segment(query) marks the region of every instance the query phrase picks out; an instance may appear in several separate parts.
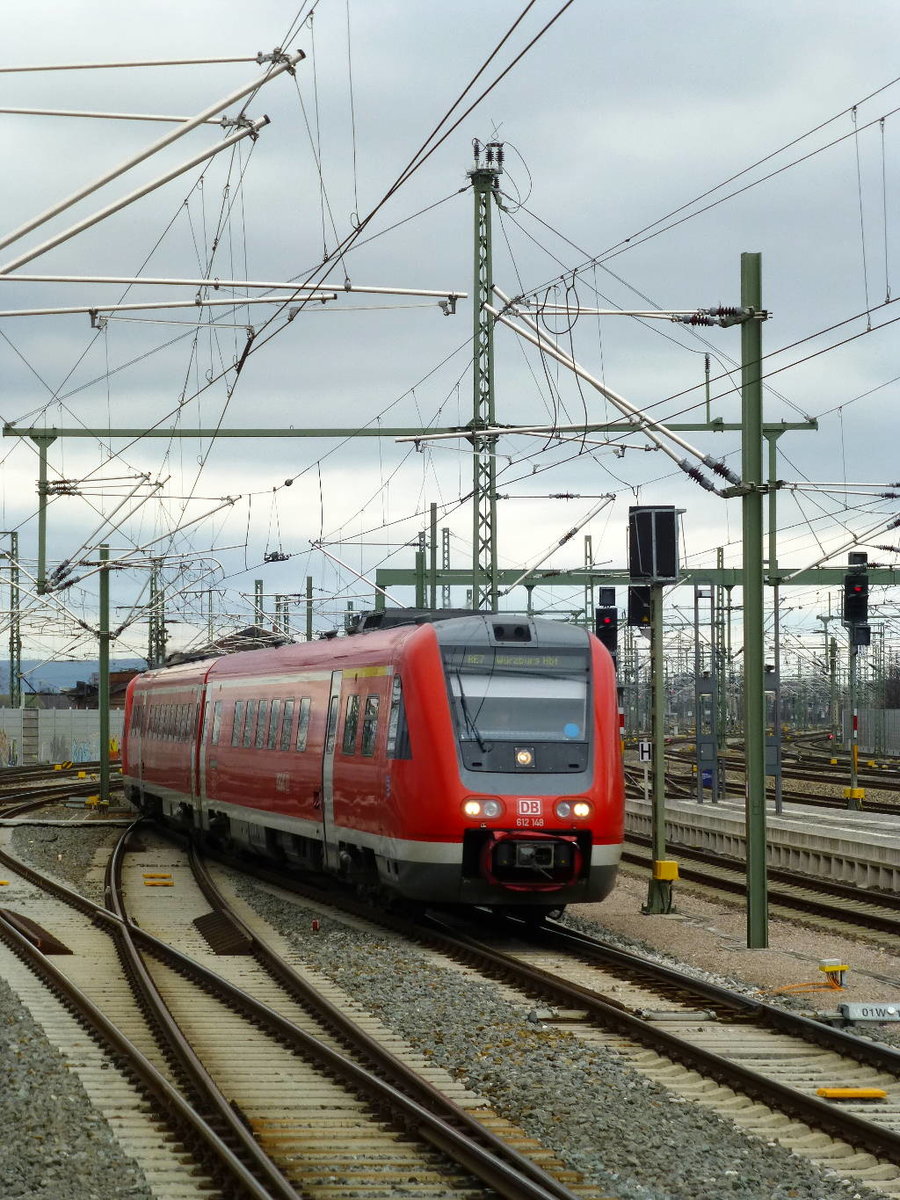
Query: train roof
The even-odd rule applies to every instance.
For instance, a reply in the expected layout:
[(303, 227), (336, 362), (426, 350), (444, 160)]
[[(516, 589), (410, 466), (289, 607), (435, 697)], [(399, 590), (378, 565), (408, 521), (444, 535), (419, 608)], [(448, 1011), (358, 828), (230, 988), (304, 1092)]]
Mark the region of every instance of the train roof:
[(559, 647), (586, 648), (589, 636), (586, 628), (525, 614), (505, 613), (476, 613), (465, 610), (448, 610), (384, 610), (385, 618), (373, 624), (361, 621), (355, 633), (277, 647), (245, 651), (169, 666), (138, 677), (138, 687), (143, 681), (187, 684), (212, 677), (252, 675), (274, 669), (326, 668), (343, 660), (374, 661), (387, 652), (396, 652), (404, 643), (420, 634), (423, 626), (429, 626), (441, 646), (461, 646), (470, 645), (526, 648)]

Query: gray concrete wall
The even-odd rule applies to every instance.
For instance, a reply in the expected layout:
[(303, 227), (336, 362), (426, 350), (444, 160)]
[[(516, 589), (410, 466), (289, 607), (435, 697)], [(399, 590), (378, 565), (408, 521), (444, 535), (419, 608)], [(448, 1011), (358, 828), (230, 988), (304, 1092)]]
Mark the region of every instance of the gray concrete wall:
[[(29, 710), (28, 717), (37, 712), (37, 737), (35, 750), (26, 757), (23, 735), (23, 722), (25, 715), (21, 709), (0, 709), (0, 767), (22, 765), (29, 761), (44, 763), (98, 761), (100, 754), (99, 729), (99, 713), (95, 710)], [(124, 712), (119, 708), (110, 711), (110, 729), (111, 751), (117, 756), (123, 729)]]

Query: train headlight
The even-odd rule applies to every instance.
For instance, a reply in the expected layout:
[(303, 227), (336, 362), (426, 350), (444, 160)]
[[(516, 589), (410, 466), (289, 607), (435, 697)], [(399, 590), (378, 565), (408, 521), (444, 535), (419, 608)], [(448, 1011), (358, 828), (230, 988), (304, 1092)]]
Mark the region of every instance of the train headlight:
[(521, 768), (529, 768), (534, 766), (534, 753), (531, 748), (523, 747), (515, 749), (515, 757), (516, 765)]
[(555, 804), (555, 811), (558, 818), (563, 819), (569, 818), (572, 814), (572, 805), (569, 801), (561, 800)]
[(488, 797), (484, 798), (472, 798), (466, 800), (463, 805), (464, 815), (470, 818), (476, 818), (481, 817), (491, 819), (501, 816), (504, 810), (502, 802), (497, 798)]
[(572, 813), (577, 818), (584, 819), (591, 815), (591, 805), (586, 801), (576, 801), (572, 807)]

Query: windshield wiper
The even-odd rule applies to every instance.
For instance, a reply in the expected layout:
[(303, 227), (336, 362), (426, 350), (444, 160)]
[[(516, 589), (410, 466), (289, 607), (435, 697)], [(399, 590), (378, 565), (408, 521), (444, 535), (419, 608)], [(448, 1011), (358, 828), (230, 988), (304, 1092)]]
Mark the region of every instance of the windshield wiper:
[(457, 669), (455, 673), (459, 691), (460, 707), (465, 720), (466, 726), (472, 733), (482, 753), (487, 753), (487, 746), (483, 740), (472, 716), (469, 709), (467, 699), (463, 685), (460, 671)]

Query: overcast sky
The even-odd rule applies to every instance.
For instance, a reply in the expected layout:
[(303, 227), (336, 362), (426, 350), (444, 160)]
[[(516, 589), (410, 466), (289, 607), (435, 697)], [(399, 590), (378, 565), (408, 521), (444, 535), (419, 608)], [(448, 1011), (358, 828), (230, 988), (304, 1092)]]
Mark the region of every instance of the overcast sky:
[[(819, 430), (784, 434), (776, 472), (786, 482), (889, 484), (897, 479), (898, 339), (890, 297), (900, 290), (897, 217), (900, 86), (894, 84), (900, 13), (895, 2), (710, 5), (576, 0), (428, 160), (380, 208), (348, 255), (315, 273), (325, 257), (377, 206), (526, 5), (507, 1), (320, 0), (311, 27), (283, 2), (249, 6), (139, 1), (102, 10), (77, 0), (40, 0), (17, 9), (6, 30), (4, 66), (253, 56), (283, 45), (308, 57), (249, 100), (246, 116), (271, 118), (253, 145), (247, 140), (18, 269), (19, 274), (350, 280), (351, 284), (471, 292), (473, 203), (468, 181), (473, 138), (505, 142), (504, 213), (494, 212), (495, 281), (505, 292), (591, 307), (688, 308), (739, 303), (740, 252), (762, 252), (765, 326), (768, 361), (767, 421), (819, 420)], [(356, 572), (413, 565), (412, 545), (433, 501), (451, 535), (452, 565), (470, 564), (472, 463), (467, 443), (446, 442), (418, 451), (388, 439), (109, 441), (60, 439), (49, 450), (50, 479), (72, 481), (48, 512), (49, 562), (93, 557), (98, 539), (139, 565), (116, 576), (116, 605), (139, 602), (149, 552), (168, 555), (175, 646), (205, 636), (201, 594), (214, 588), (217, 624), (249, 619), (255, 578), (269, 597), (315, 585), (317, 629), (334, 625), (347, 601), (367, 607), (371, 590), (309, 543), (318, 540)], [(194, 310), (126, 312), (97, 330), (85, 314), (0, 319), (1, 417), (20, 425), (103, 428), (180, 424), (192, 428), (464, 425), (472, 416), (470, 303), (446, 318), (434, 299), (342, 293), (336, 302), (288, 316), (273, 306)], [(588, 532), (597, 562), (624, 567), (628, 504), (673, 503), (684, 509), (684, 560), (690, 567), (740, 562), (740, 505), (705, 493), (636, 434), (615, 450), (505, 436), (498, 446), (499, 562), (523, 569), (557, 543), (608, 492), (616, 499), (549, 560), (551, 567), (580, 567)], [(704, 354), (712, 354), (712, 415), (736, 420), (740, 331), (585, 316), (553, 326), (586, 369), (656, 419), (704, 420)], [(10, 233), (172, 129), (147, 122), (0, 114), (5, 179), (2, 228)], [(0, 75), (0, 106), (191, 116), (262, 75), (255, 62)], [(496, 409), (504, 424), (598, 421), (614, 416), (605, 400), (499, 327), (496, 334)], [(897, 502), (835, 490), (779, 494), (779, 559), (799, 569), (891, 516)], [(0, 251), (0, 266), (222, 140), (221, 128), (203, 127)], [(195, 298), (197, 288), (0, 281), (1, 310)], [(29, 441), (3, 440), (2, 528), (18, 530), (25, 575), (36, 572), (36, 455)], [(71, 615), (96, 620), (96, 579), (85, 578), (27, 620), (26, 657), (51, 654), (70, 644)], [(465, 108), (562, 7), (562, 0), (538, 0), (476, 85)], [(814, 589), (789, 595), (790, 623), (810, 639), (830, 597)], [(697, 432), (689, 440), (741, 470), (738, 436)], [(542, 587), (534, 602), (563, 615), (583, 598)], [(895, 563), (896, 530), (864, 542), (873, 560)], [(115, 653), (143, 652), (147, 625), (130, 624)], [(258, 337), (236, 381), (250, 323)]]

